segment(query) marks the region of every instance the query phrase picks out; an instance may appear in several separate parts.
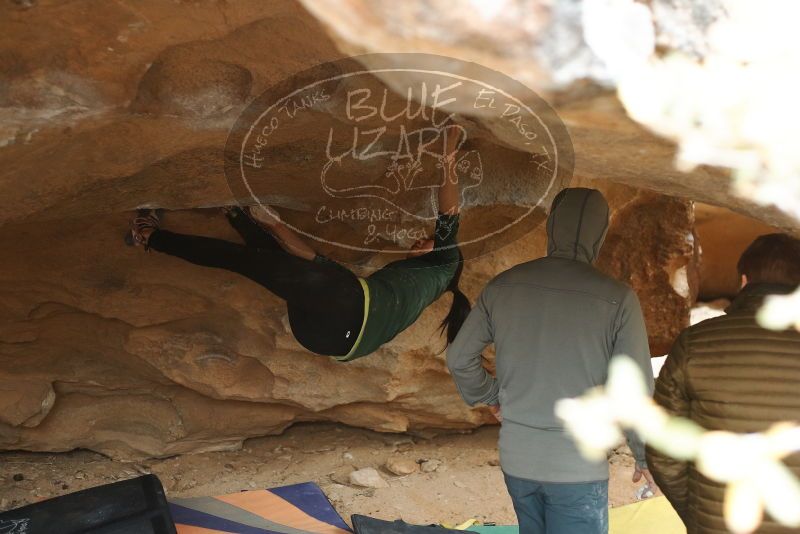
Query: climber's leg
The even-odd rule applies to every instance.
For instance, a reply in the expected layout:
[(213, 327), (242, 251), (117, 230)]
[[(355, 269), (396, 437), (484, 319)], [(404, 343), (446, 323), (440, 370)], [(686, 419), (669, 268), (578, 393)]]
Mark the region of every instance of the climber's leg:
[(292, 329), (300, 343), (314, 353), (329, 355), (345, 355), (350, 351), (360, 331), (363, 320), (364, 293), (358, 278), (349, 270), (329, 260), (319, 257), (312, 261), (297, 257), (282, 250), (258, 249), (214, 238), (179, 234), (163, 230), (156, 230), (149, 236), (148, 244), (151, 249), (178, 257), (197, 265), (233, 271), (251, 279), (287, 302)]
[(359, 280), (351, 271), (327, 259), (320, 257), (312, 261), (303, 259), (281, 250), (257, 249), (214, 238), (181, 234), (158, 229), (149, 236), (148, 244), (151, 249), (183, 259), (197, 265), (228, 270), (246, 276), (297, 308), (311, 311), (321, 308), (338, 310), (343, 303), (355, 300), (363, 306), (363, 291)]
[(272, 234), (253, 220), (245, 211), (238, 207), (234, 207), (225, 209), (226, 217), (231, 225), (240, 235), (248, 246), (257, 248), (280, 249), (280, 245)]

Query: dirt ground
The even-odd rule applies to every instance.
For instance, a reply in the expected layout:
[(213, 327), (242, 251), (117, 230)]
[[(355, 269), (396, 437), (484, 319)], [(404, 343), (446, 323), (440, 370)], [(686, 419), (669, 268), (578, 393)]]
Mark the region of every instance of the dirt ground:
[[(248, 440), (241, 451), (207, 453), (129, 463), (116, 461), (90, 451), (76, 451), (58, 454), (18, 452), (0, 453), (0, 511), (86, 488), (150, 473), (158, 475), (170, 497), (209, 496), (310, 481), (320, 484), (342, 517), (349, 521), (350, 514), (357, 513), (388, 519), (401, 518), (411, 523), (460, 522), (472, 517), (501, 524), (515, 524), (516, 520), (502, 478), (496, 448), (498, 427), (486, 427), (469, 434), (444, 434), (426, 437), (379, 433), (332, 424), (303, 424), (289, 429), (284, 435)], [(610, 505), (614, 506), (634, 502), (636, 486), (630, 480), (634, 461), (624, 447), (611, 457)], [(384, 467), (390, 457), (415, 461), (437, 460), (441, 463), (436, 471), (394, 476)], [(376, 489), (355, 487), (349, 483), (349, 475), (354, 469), (375, 467), (388, 483), (388, 487)]]

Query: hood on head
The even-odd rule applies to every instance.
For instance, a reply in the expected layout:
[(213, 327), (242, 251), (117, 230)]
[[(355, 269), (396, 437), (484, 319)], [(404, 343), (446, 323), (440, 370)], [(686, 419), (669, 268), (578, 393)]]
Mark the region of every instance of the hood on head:
[(608, 230), (609, 214), (609, 206), (601, 192), (595, 189), (583, 188), (568, 188), (561, 191), (554, 199), (547, 222), (548, 255), (592, 263), (597, 257)]

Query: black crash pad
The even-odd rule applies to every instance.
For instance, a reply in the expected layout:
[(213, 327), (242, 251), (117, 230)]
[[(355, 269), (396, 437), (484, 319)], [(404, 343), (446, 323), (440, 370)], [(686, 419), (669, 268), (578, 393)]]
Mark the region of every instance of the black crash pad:
[(0, 533), (9, 534), (176, 534), (163, 488), (158, 478), (152, 475), (141, 477), (88, 489), (26, 506), (0, 514)]
[(457, 534), (455, 533), (477, 534), (472, 531), (457, 531), (438, 526), (430, 526), (412, 525), (399, 520), (395, 521), (386, 521), (372, 518), (360, 515), (352, 515), (351, 520), (356, 534)]

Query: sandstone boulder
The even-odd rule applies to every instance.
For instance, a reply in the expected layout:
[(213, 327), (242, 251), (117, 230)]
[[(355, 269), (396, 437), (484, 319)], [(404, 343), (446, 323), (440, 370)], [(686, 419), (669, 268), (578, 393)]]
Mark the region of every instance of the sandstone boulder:
[[(784, 229), (796, 229), (797, 220), (771, 206), (761, 206), (732, 192), (729, 172), (702, 165), (690, 173), (679, 172), (674, 165), (675, 147), (629, 119), (612, 90), (618, 75), (607, 57), (640, 58), (677, 52), (701, 59), (708, 54), (711, 40), (708, 32), (713, 23), (728, 16), (723, 2), (703, 0), (634, 2), (554, 2), (542, 0), (514, 0), (477, 5), (466, 0), (451, 2), (423, 0), (398, 3), (390, 0), (299, 0), (323, 24), (340, 49), (352, 54), (365, 54), (399, 50), (430, 53), (474, 62), (507, 74), (527, 85), (549, 100), (568, 124), (577, 155), (576, 170), (581, 175), (604, 178), (646, 189), (726, 207)], [(596, 33), (597, 28), (614, 34), (615, 42), (602, 41)], [(606, 55), (603, 46), (624, 48)], [(493, 132), (495, 124), (485, 123), (484, 127)], [(528, 150), (523, 144), (516, 144), (519, 150)]]
[[(166, 208), (169, 229), (237, 240), (215, 207), (231, 203), (236, 195), (224, 177), (227, 134), (246, 104), (274, 84), (313, 65), (345, 56), (356, 39), (330, 18), (332, 2), (306, 3), (333, 31), (333, 37), (298, 3), (289, 0), (175, 3), (158, 1), (101, 3), (78, 0), (66, 3), (0, 3), (0, 205), (0, 252), (0, 448), (52, 451), (86, 448), (123, 459), (240, 447), (245, 438), (280, 432), (297, 421), (335, 421), (391, 433), (433, 428), (464, 431), (495, 421), (487, 412), (464, 407), (446, 371), (438, 325), (449, 306), (448, 296), (431, 306), (415, 325), (370, 357), (345, 365), (303, 351), (287, 330), (284, 304), (250, 281), (121, 244), (133, 208), (146, 205)], [(685, 325), (697, 285), (692, 199), (705, 199), (783, 226), (787, 222), (772, 211), (755, 207), (728, 193), (728, 175), (712, 168), (686, 174), (673, 170), (674, 147), (632, 124), (609, 89), (549, 75), (568, 66), (545, 61), (535, 65), (518, 54), (547, 49), (545, 38), (511, 49), (504, 42), (473, 40), (486, 30), (479, 24), (458, 35), (450, 47), (427, 50), (453, 54), (477, 42), (490, 42), (483, 56), (466, 56), (525, 81), (553, 79), (540, 88), (565, 121), (575, 146), (577, 175), (571, 184), (599, 187), (612, 206), (612, 225), (598, 267), (633, 286), (642, 300), (654, 355), (665, 352), (678, 330)], [(543, 195), (520, 178), (532, 154), (512, 143), (498, 124), (464, 113), (460, 120), (487, 159), (487, 187), (464, 212), (463, 236), (474, 236), (509, 218), (536, 196), (544, 201), (526, 223), (500, 241), (485, 240), (473, 246), (463, 279), (464, 290), (473, 302), (486, 281), (502, 270), (545, 253), (544, 206), (565, 180)], [(279, 177), (294, 179), (275, 201), (286, 218), (300, 226), (313, 219), (313, 193), (302, 178), (310, 173), (309, 140), (343, 117), (322, 108), (287, 134), (272, 154)], [(389, 4), (351, 2), (363, 9), (349, 12), (368, 42), (360, 50), (381, 51), (387, 30), (419, 27), (412, 23), (390, 28), (375, 13)], [(365, 273), (390, 259), (373, 254), (322, 247), (323, 251)], [(326, 227), (334, 239), (344, 237), (353, 227), (336, 221)], [(545, 3), (534, 2), (532, 13), (543, 13), (541, 31), (550, 32)], [(569, 13), (561, 13), (566, 35), (576, 43)], [(574, 58), (583, 73), (592, 62), (582, 52)], [(368, 183), (375, 171), (367, 166), (356, 178)], [(407, 18), (412, 1), (391, 8)], [(497, 32), (495, 38), (515, 40), (514, 32)], [(426, 18), (425, 24), (441, 24), (446, 20)]]
[[(610, 73), (586, 43), (581, 21), (582, 3), (505, 2), (502, 9), (479, 9), (467, 1), (456, 10), (451, 4), (432, 2), (365, 2), (361, 0), (294, 1), (276, 0), (267, 4), (254, 0), (221, 5), (209, 0), (189, 4), (146, 1), (131, 9), (124, 3), (105, 3), (100, 7), (88, 0), (65, 3), (4, 3), (0, 8), (0, 65), (4, 90), (0, 92), (0, 161), (5, 173), (0, 189), (3, 206), (0, 222), (79, 216), (88, 213), (111, 213), (147, 204), (176, 209), (228, 204), (232, 197), (223, 176), (222, 150), (228, 130), (247, 101), (297, 71), (355, 52), (420, 51), (460, 57), (496, 69), (529, 85), (553, 104), (568, 126), (576, 149), (578, 174), (607, 179), (663, 193), (729, 207), (783, 228), (794, 227), (795, 222), (773, 209), (757, 206), (730, 193), (728, 173), (706, 167), (687, 174), (673, 169), (674, 147), (628, 120), (614, 94), (604, 87)], [(659, 44), (703, 56), (706, 28), (723, 13), (715, 3), (695, 2), (681, 4), (659, 1), (651, 7)], [(473, 127), (487, 138), (524, 151), (526, 146), (514, 146), (493, 123), (474, 120)]]
[[(118, 457), (152, 456), (237, 447), (248, 437), (280, 432), (293, 422), (327, 420), (392, 432), (429, 428), (462, 430), (493, 422), (490, 414), (463, 406), (447, 373), (437, 326), (450, 304), (446, 296), (429, 308), (416, 324), (374, 355), (345, 365), (307, 353), (286, 330), (284, 303), (250, 281), (230, 273), (193, 266), (171, 257), (124, 246), (122, 239), (128, 214), (2, 227), (0, 247), (7, 254), (0, 280), (0, 380), (4, 410), (0, 428), (0, 448), (48, 450), (87, 448)], [(687, 322), (694, 268), (689, 203), (612, 184), (593, 183), (605, 192), (613, 208), (608, 243), (599, 262), (602, 269), (629, 283), (639, 292), (650, 328), (653, 354), (663, 353), (671, 335)], [(462, 281), (465, 291), (472, 300), (491, 276), (519, 262), (542, 255), (546, 247), (542, 226), (499, 250), (469, 261)], [(234, 240), (238, 239), (217, 209), (168, 212), (164, 223), (172, 229)]]

